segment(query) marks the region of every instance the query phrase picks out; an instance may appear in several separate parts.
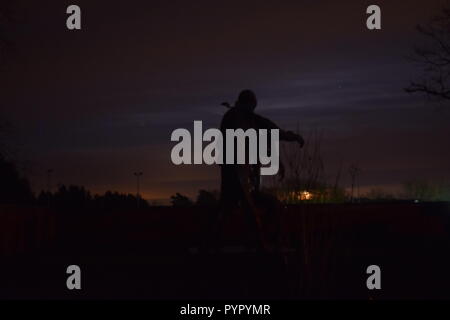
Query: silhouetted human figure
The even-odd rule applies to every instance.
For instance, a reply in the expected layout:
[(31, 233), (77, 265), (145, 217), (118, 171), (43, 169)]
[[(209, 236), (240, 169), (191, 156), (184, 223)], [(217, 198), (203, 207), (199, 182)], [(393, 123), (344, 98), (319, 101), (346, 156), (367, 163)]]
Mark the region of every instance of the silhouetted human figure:
[[(261, 216), (258, 206), (258, 199), (261, 199), (260, 188), (260, 164), (250, 165), (247, 159), (246, 164), (236, 164), (236, 158), (234, 164), (225, 164), (221, 165), (221, 208), (219, 216), (219, 224), (222, 219), (224, 214), (237, 208), (242, 208), (246, 215), (246, 221), (251, 230), (256, 233), (260, 244), (264, 241), (262, 231), (262, 225)], [(226, 129), (241, 129), (246, 130), (252, 128), (256, 130), (263, 129), (271, 130), (272, 129), (279, 129), (279, 139), (282, 141), (297, 141), (302, 148), (304, 141), (301, 136), (290, 131), (285, 131), (279, 128), (274, 122), (253, 112), (257, 105), (257, 100), (255, 94), (250, 90), (244, 90), (239, 95), (238, 99), (233, 107), (223, 103), (230, 108), (223, 117), (220, 128), (224, 137), (224, 141), (223, 145), (226, 146)], [(245, 147), (247, 158), (249, 150), (248, 142)], [(225, 152), (226, 152), (224, 147), (224, 159), (226, 159)], [(270, 141), (266, 144), (270, 147)], [(270, 133), (268, 137), (270, 140)]]

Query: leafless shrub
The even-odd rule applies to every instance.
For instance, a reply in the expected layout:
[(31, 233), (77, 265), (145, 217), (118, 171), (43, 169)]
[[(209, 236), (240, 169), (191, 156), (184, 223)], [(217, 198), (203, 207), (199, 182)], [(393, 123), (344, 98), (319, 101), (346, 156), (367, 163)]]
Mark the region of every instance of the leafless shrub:
[(340, 169), (331, 183), (328, 181), (324, 161), (322, 155), (322, 150), (323, 132), (314, 129), (305, 136), (305, 144), (302, 149), (296, 145), (282, 145), (280, 149), (280, 161), (284, 168), (284, 179), (282, 180), (276, 178), (272, 180), (271, 188), (272, 192), (276, 194), (278, 198), (287, 203), (316, 202), (340, 202), (345, 200), (345, 193), (339, 186), (341, 171)]

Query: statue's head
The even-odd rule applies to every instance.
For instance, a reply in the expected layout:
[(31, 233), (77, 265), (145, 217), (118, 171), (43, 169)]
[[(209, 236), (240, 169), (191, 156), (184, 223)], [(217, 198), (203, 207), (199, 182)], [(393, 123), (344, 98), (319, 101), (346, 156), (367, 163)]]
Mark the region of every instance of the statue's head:
[(237, 102), (236, 101), (236, 106), (247, 109), (248, 111), (252, 111), (256, 108), (257, 104), (257, 101), (256, 96), (253, 91), (249, 90), (243, 90), (239, 95)]

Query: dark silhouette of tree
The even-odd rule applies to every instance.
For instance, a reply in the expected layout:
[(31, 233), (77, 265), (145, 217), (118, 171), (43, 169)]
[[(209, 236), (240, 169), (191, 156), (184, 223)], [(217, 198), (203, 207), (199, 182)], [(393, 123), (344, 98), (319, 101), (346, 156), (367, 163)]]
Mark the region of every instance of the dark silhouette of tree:
[[(90, 192), (81, 186), (76, 186), (72, 185), (68, 187), (64, 185), (60, 185), (57, 191), (53, 194), (49, 192), (43, 191), (40, 194), (38, 198), (38, 203), (42, 205), (49, 205), (53, 207), (64, 208), (74, 208), (78, 209), (82, 208), (105, 209), (109, 210), (116, 209), (136, 209), (136, 196), (131, 194), (124, 194), (116, 192), (108, 191), (103, 195), (97, 195), (92, 196)], [(140, 199), (140, 208), (148, 208), (149, 206), (147, 200)]]
[(68, 187), (62, 185), (54, 195), (54, 203), (58, 206), (69, 206), (73, 208), (83, 208), (87, 206), (89, 202), (92, 198), (89, 191), (87, 191), (82, 187), (72, 185)]
[(171, 202), (172, 206), (177, 207), (188, 207), (193, 205), (192, 201), (187, 197), (178, 193), (174, 194), (176, 195), (171, 196)]
[[(16, 166), (9, 158), (9, 151), (6, 145), (6, 135), (9, 125), (4, 119), (0, 119), (0, 203), (28, 203), (32, 202), (34, 198), (28, 180), (21, 176)], [(12, 9), (13, 1), (0, 1), (0, 67), (3, 66), (5, 53), (9, 43), (7, 35), (7, 28), (12, 19)]]
[[(107, 191), (103, 196), (97, 195), (94, 198), (96, 208), (107, 209), (136, 209), (137, 199), (135, 195), (129, 194), (123, 194), (116, 192)], [(144, 199), (140, 198), (139, 208), (148, 208), (149, 206), (148, 202)]]
[(21, 177), (16, 167), (12, 162), (8, 161), (0, 154), (0, 203), (31, 203), (34, 197), (29, 184), (28, 179)]
[(72, 185), (68, 187), (64, 185), (60, 185), (55, 193), (51, 193), (47, 191), (42, 191), (39, 195), (37, 200), (39, 204), (46, 205), (50, 204), (51, 206), (60, 207), (82, 208), (87, 207), (92, 199), (90, 192), (85, 190), (84, 187), (80, 187)]
[(216, 195), (212, 192), (211, 192), (204, 190), (199, 190), (199, 192), (195, 204), (198, 206), (214, 206), (218, 205), (218, 199)]
[(53, 198), (52, 193), (51, 193), (47, 191), (42, 190), (39, 194), (36, 200), (39, 205), (43, 205), (45, 204), (50, 205), (50, 202), (52, 199)]
[(420, 47), (414, 48), (414, 54), (412, 60), (420, 66), (423, 70), (423, 74), (422, 78), (412, 81), (405, 91), (409, 93), (421, 93), (442, 101), (450, 100), (450, 8), (444, 8), (439, 16), (432, 18), (426, 25), (417, 25), (417, 30), (425, 39), (426, 44)]

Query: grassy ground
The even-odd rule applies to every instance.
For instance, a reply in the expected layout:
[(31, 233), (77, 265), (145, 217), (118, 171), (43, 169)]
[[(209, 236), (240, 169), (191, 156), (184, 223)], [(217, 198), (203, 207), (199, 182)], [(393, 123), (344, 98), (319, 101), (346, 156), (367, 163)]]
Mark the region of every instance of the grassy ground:
[[(35, 208), (0, 207), (1, 235), (0, 298), (106, 299), (111, 298), (140, 299), (251, 298), (302, 299), (411, 299), (450, 298), (450, 235), (450, 213), (448, 204), (429, 204), (299, 205), (284, 208), (282, 215), (285, 253), (260, 253), (240, 250), (246, 230), (238, 213), (226, 221), (223, 232), (225, 252), (203, 252), (202, 246), (210, 228), (214, 209), (195, 209), (153, 208), (147, 211), (107, 212), (93, 212), (86, 210), (59, 211)], [(77, 292), (66, 290), (66, 267), (72, 264), (80, 265), (82, 272), (82, 290)], [(366, 289), (366, 267), (372, 264), (380, 265), (382, 289), (377, 292)]]

